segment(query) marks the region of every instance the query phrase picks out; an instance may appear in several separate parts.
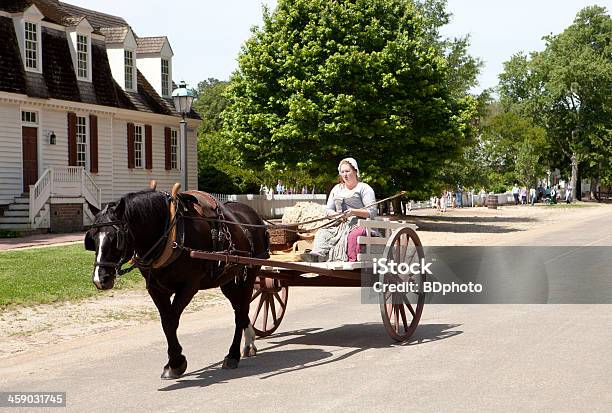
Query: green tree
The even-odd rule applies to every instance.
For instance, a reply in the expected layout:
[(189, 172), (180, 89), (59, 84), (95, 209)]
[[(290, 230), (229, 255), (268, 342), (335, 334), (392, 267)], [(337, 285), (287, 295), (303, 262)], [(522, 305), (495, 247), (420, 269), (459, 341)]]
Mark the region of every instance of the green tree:
[[(446, 162), (460, 157), (471, 132), (471, 121), (475, 114), (475, 100), (461, 92), (459, 77), (471, 78), (467, 70), (455, 76), (465, 62), (456, 57), (452, 63), (436, 41), (437, 26), (441, 20), (425, 15), (410, 1), (378, 0), (330, 1), (326, 0), (280, 0), (273, 14), (265, 10), (263, 27), (255, 30), (239, 55), (239, 70), (232, 76), (227, 94), (229, 103), (224, 113), (224, 130), (247, 168), (276, 173), (281, 176), (291, 171), (318, 185), (324, 185), (334, 180), (337, 163), (342, 157), (353, 156), (358, 160), (364, 180), (374, 185), (383, 194), (409, 189), (415, 197), (429, 194), (436, 185), (437, 169)], [(464, 53), (465, 49), (459, 44), (453, 55)], [(439, 0), (429, 4), (445, 4)]]
[(591, 5), (581, 10), (571, 25), (560, 34), (545, 36), (546, 46), (544, 51), (527, 56), (522, 54), (513, 56), (505, 65), (505, 71), (500, 77), (500, 93), (502, 100), (508, 108), (531, 118), (545, 129), (552, 145), (570, 167), (561, 169), (569, 170), (574, 200), (580, 168), (584, 168), (585, 175), (598, 178), (600, 174), (606, 175), (610, 172), (612, 153), (612, 40), (612, 21), (605, 8)]
[(198, 87), (196, 93), (197, 98), (194, 103), (194, 109), (201, 117), (203, 121), (200, 129), (204, 133), (217, 132), (221, 130), (222, 126), (222, 120), (220, 115), (227, 105), (227, 101), (223, 95), (229, 83), (228, 81), (223, 81), (213, 78), (208, 79), (198, 83)]
[(223, 97), (229, 82), (211, 78), (199, 83), (196, 93), (197, 99), (194, 104), (194, 109), (202, 119), (202, 123), (198, 132), (198, 185), (201, 190), (218, 193), (238, 193), (248, 190), (253, 191), (258, 189), (248, 183), (255, 182), (254, 177), (250, 175), (248, 170), (241, 167), (239, 154), (231, 144), (220, 132), (222, 125), (221, 113), (227, 105), (227, 100)]
[(532, 186), (536, 184), (537, 178), (543, 176), (547, 167), (546, 158), (549, 148), (546, 138), (546, 133), (544, 129), (533, 124), (532, 120), (521, 116), (515, 113), (506, 111), (498, 104), (491, 104), (490, 113), (483, 121), (482, 133), (480, 140), (485, 167), (489, 172), (488, 181), (491, 188), (497, 191), (506, 190), (516, 182), (523, 186)]

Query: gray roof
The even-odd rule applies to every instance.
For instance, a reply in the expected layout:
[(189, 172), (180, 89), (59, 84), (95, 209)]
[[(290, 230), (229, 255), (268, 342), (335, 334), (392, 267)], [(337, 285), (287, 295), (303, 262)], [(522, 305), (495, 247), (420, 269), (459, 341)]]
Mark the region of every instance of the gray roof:
[(103, 13), (61, 2), (59, 3), (66, 13), (74, 17), (85, 17), (95, 29), (115, 27), (127, 27), (129, 25), (123, 18)]
[(106, 44), (123, 43), (127, 35), (129, 28), (127, 27), (115, 27), (111, 28), (100, 28), (100, 32), (105, 36), (105, 40)]
[(137, 48), (136, 53), (158, 53), (162, 51), (163, 46), (167, 41), (167, 36), (161, 36), (159, 37), (140, 37), (136, 39), (137, 43)]

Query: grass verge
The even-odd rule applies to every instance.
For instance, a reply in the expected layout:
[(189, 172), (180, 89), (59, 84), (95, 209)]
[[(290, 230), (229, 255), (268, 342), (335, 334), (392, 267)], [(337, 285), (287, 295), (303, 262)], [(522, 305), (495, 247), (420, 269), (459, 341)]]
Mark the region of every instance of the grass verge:
[[(0, 309), (14, 305), (31, 305), (81, 299), (97, 295), (99, 292), (93, 284), (91, 278), (93, 267), (94, 254), (83, 249), (82, 245), (71, 245), (67, 246), (40, 248), (0, 252)], [(133, 271), (117, 280), (114, 289), (125, 289), (144, 288), (144, 281), (139, 271)]]

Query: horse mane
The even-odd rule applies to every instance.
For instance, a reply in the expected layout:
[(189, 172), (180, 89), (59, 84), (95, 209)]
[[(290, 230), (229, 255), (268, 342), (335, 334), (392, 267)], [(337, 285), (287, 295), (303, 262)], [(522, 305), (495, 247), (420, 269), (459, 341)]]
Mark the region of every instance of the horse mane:
[[(126, 194), (122, 199), (124, 206), (123, 216), (126, 223), (131, 231), (146, 232), (152, 231), (157, 232), (163, 231), (167, 220), (169, 211), (167, 199), (165, 194), (151, 189)], [(162, 234), (149, 234), (152, 236), (158, 236)]]

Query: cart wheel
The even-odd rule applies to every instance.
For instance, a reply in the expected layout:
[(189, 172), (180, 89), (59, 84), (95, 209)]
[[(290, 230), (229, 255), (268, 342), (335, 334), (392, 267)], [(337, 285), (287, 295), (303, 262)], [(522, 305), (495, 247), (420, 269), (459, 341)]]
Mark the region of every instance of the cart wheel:
[(255, 282), (250, 308), (250, 319), (255, 332), (258, 337), (264, 337), (273, 333), (279, 326), (283, 318), (286, 308), (288, 296), (288, 286), (284, 285), (281, 281), (270, 277), (257, 276)]
[[(383, 286), (391, 284), (412, 283), (415, 292), (381, 292), (379, 296), (380, 309), (383, 322), (387, 333), (396, 341), (406, 341), (414, 332), (419, 322), (423, 310), (426, 294), (422, 292), (426, 274), (411, 275), (393, 274), (387, 274), (379, 275), (379, 280)], [(412, 229), (405, 227), (394, 233), (388, 241), (385, 248), (383, 257), (398, 264), (403, 263), (409, 264), (419, 262), (424, 256), (422, 245), (416, 232)]]

